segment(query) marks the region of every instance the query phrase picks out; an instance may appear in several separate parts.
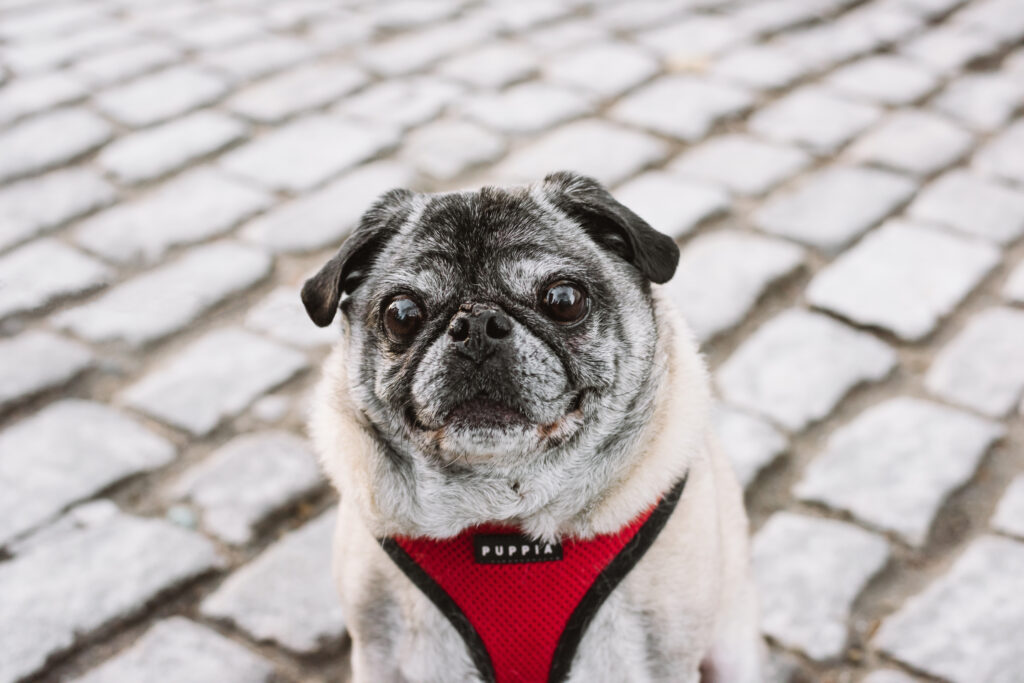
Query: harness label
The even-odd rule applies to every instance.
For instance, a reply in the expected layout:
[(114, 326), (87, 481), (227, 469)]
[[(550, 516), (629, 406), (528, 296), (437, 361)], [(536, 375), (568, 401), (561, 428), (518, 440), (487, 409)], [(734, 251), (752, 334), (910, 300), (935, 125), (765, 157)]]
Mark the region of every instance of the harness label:
[(558, 561), (563, 559), (563, 549), (561, 543), (549, 543), (532, 539), (520, 534), (504, 534), (490, 535), (478, 534), (473, 536), (474, 556), (476, 564), (513, 564)]

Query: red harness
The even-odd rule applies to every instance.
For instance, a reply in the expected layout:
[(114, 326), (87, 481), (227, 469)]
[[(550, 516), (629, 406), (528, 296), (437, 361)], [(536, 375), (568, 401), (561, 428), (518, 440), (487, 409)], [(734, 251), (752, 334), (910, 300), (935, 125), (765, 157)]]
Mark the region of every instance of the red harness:
[(585, 540), (567, 540), (561, 545), (532, 541), (508, 526), (480, 525), (447, 540), (397, 537), (382, 540), (381, 545), (398, 566), (445, 615), (464, 639), (481, 678), (488, 683), (554, 683), (566, 680), (579, 643), (600, 606), (653, 543), (678, 502), (686, 482), (685, 477), (654, 506), (619, 531)]

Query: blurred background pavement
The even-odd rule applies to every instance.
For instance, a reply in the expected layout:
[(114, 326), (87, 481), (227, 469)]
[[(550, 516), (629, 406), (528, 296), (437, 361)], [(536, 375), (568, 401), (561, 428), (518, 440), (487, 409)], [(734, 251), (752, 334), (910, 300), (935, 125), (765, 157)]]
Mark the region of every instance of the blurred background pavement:
[(347, 639), (328, 571), (333, 497), (303, 436), (308, 393), (337, 330), (315, 329), (301, 310), (297, 288), (338, 245), (376, 194), (396, 185), (432, 190), (531, 180), (564, 168), (592, 175), (684, 249), (679, 273), (667, 288), (703, 342), (721, 400), (718, 428), (746, 488), (774, 681), (1011, 683), (1024, 680), (1024, 123), (1024, 2), (1019, 0), (0, 0), (0, 683), (23, 680), (226, 682), (345, 680)]

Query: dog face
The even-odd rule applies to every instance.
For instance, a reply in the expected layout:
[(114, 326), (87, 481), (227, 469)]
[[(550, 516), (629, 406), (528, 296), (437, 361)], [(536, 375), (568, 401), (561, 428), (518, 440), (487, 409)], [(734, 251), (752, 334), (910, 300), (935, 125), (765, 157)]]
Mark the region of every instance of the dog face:
[(395, 189), (378, 200), (340, 250), (303, 288), (302, 299), (312, 320), (322, 327), (330, 324), (340, 304), (345, 323), (349, 385), (337, 390), (350, 392), (390, 454), (398, 459), (421, 458), (449, 472), (487, 468), (522, 468), (596, 446), (623, 433), (623, 422), (642, 420), (650, 391), (656, 333), (649, 283), (670, 280), (678, 260), (678, 249), (670, 238), (655, 231), (591, 179), (560, 172), (531, 187), (429, 195)]

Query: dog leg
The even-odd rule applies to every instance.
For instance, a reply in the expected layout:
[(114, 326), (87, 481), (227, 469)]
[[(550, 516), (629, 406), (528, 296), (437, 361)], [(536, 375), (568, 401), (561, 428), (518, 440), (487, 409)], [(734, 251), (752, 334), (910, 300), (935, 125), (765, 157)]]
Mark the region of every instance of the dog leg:
[(766, 647), (760, 632), (757, 607), (752, 582), (748, 582), (746, 589), (731, 604), (719, 623), (711, 649), (701, 666), (701, 683), (768, 683), (763, 679), (766, 654)]

